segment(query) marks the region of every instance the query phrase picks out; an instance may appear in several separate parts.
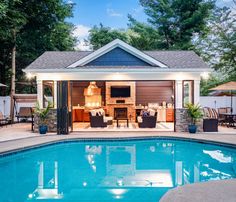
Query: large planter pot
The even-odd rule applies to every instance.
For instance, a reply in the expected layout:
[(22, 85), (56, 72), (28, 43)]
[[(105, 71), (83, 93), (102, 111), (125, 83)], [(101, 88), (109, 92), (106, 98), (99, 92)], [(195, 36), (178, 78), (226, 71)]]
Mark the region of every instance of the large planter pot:
[(40, 125), (39, 128), (39, 133), (42, 134), (46, 134), (48, 129), (48, 126), (46, 125)]
[(188, 127), (189, 133), (196, 133), (197, 131), (197, 126), (195, 125), (189, 125)]

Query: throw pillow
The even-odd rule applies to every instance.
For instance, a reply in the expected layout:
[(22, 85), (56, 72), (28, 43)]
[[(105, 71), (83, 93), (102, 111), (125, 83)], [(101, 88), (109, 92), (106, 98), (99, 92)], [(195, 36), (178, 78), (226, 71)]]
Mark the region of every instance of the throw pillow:
[(151, 109), (148, 110), (148, 111), (150, 115), (151, 116), (155, 116), (155, 110)]
[(90, 110), (90, 112), (92, 116), (96, 116), (96, 111), (94, 110)]
[(148, 111), (144, 111), (142, 115), (144, 117), (148, 117), (150, 115)]

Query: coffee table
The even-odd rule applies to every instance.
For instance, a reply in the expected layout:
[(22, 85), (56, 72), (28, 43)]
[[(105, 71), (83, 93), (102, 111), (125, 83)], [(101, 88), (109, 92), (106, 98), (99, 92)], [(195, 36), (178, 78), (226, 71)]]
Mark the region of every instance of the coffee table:
[(117, 127), (119, 127), (119, 121), (122, 120), (126, 120), (127, 124), (127, 127), (129, 127), (129, 119), (127, 118), (116, 118), (117, 123)]

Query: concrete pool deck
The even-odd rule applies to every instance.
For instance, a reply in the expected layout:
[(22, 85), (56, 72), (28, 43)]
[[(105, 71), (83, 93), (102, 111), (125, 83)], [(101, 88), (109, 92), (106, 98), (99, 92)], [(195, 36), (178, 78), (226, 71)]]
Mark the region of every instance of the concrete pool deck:
[[(226, 144), (231, 146), (236, 147), (236, 130), (228, 132), (208, 133), (203, 133), (191, 134), (187, 133), (165, 132), (138, 131), (132, 132), (116, 131), (118, 132), (106, 132), (102, 131), (96, 132), (75, 132), (68, 135), (57, 135), (53, 133), (45, 135), (40, 135), (36, 133), (31, 133), (29, 124), (13, 124), (15, 125), (0, 128), (0, 155), (6, 153), (12, 152), (24, 149), (35, 147), (60, 141), (69, 141), (79, 139), (121, 139), (130, 138), (134, 139), (147, 138), (156, 138), (160, 137), (165, 138), (178, 138), (191, 140), (198, 141), (206, 141), (218, 144)], [(216, 201), (223, 202), (227, 201), (231, 202), (236, 201), (236, 180), (225, 180), (221, 181), (212, 181), (204, 183), (199, 183), (178, 187), (171, 190), (166, 193), (161, 200), (161, 202), (173, 201), (174, 202), (185, 202), (189, 201), (193, 202), (198, 201), (211, 202)]]
[(213, 202), (235, 202), (236, 200), (236, 190), (235, 192), (236, 185), (236, 181), (235, 179), (233, 180), (225, 180), (211, 181), (199, 183), (190, 184), (178, 187), (170, 190), (161, 198), (160, 202)]
[(22, 123), (20, 124), (15, 124), (5, 127), (0, 128), (0, 153), (6, 153), (14, 151), (23, 149), (29, 147), (33, 147), (38, 145), (51, 143), (53, 142), (70, 140), (81, 139), (111, 139), (134, 138), (134, 139), (141, 138), (153, 138), (157, 137), (172, 138), (179, 138), (192, 140), (199, 141), (207, 141), (220, 144), (225, 144), (233, 146), (236, 146), (236, 130), (234, 129), (235, 132), (229, 131), (231, 132), (205, 133), (190, 134), (188, 133), (166, 132), (139, 131), (125, 132), (124, 131), (110, 132), (106, 131), (88, 132), (74, 132), (67, 135), (56, 135), (56, 133), (50, 133), (46, 135), (41, 135), (37, 133), (33, 133), (30, 129), (30, 123)]

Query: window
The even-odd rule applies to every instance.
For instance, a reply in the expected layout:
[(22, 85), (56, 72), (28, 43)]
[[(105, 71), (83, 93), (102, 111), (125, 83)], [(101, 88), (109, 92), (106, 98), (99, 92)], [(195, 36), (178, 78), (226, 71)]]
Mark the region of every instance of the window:
[(183, 81), (183, 107), (186, 107), (186, 104), (189, 103), (193, 103), (193, 81)]
[(48, 104), (49, 101), (52, 105), (53, 108), (54, 102), (54, 82), (52, 81), (43, 81), (43, 107), (46, 107)]

